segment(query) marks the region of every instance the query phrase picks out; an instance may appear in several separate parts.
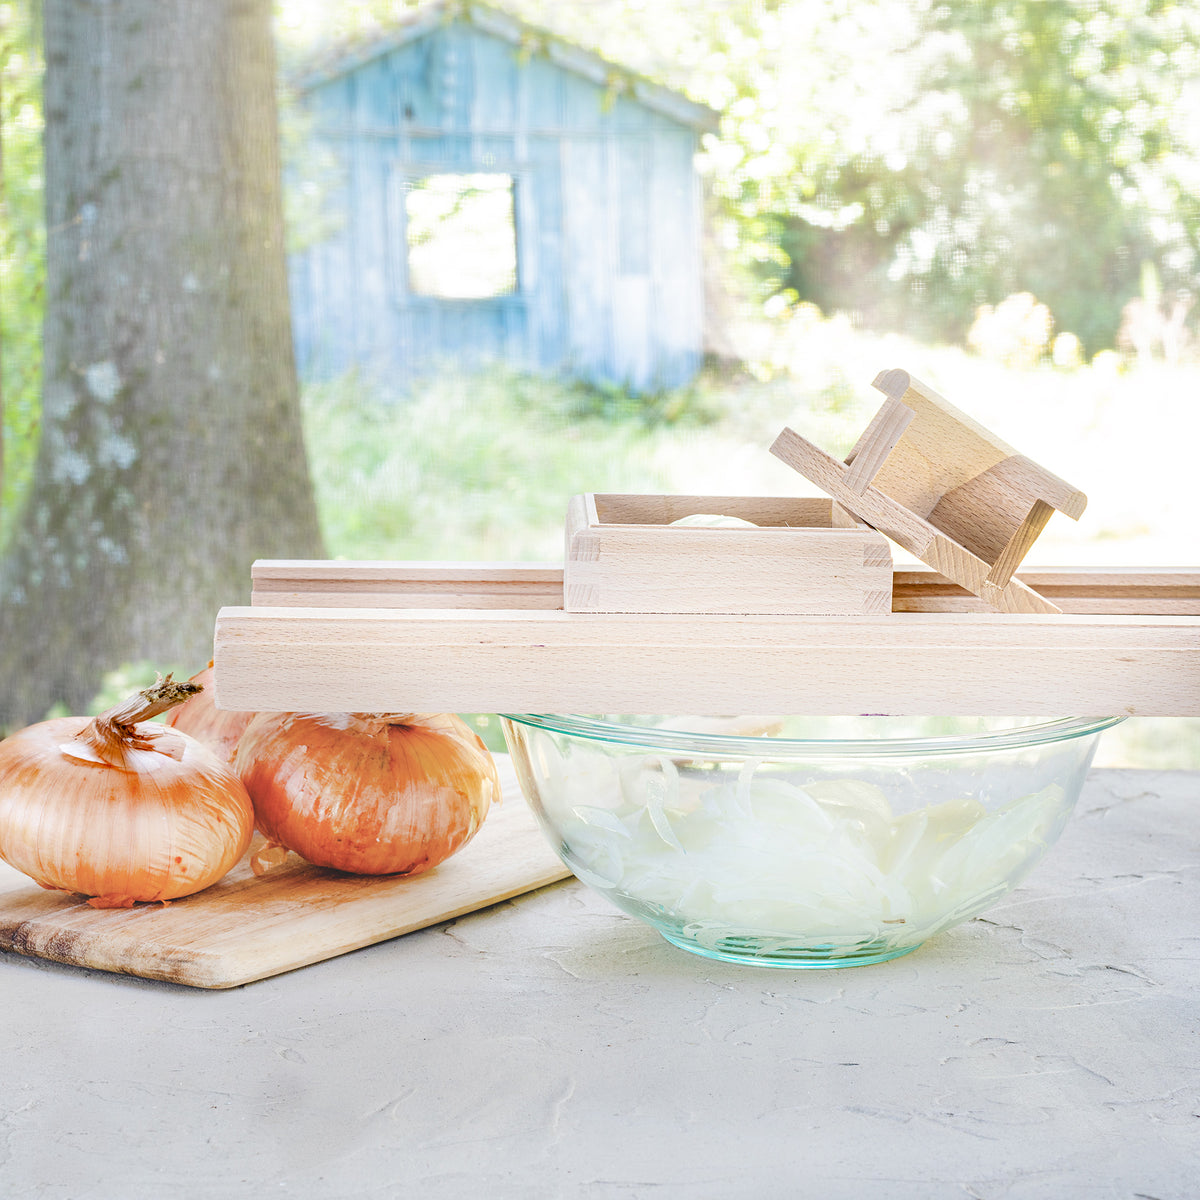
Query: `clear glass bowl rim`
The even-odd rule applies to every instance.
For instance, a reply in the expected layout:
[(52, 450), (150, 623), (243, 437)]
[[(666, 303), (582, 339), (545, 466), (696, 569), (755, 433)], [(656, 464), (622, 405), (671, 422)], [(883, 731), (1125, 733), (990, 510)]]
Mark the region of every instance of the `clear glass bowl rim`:
[(502, 719), (559, 734), (617, 745), (665, 752), (675, 755), (780, 759), (859, 757), (890, 758), (993, 752), (1017, 749), (1095, 735), (1127, 719), (1124, 715), (1098, 718), (1027, 718), (1029, 723), (965, 736), (942, 736), (862, 739), (755, 737), (673, 730), (668, 727), (627, 725), (582, 715), (500, 713)]

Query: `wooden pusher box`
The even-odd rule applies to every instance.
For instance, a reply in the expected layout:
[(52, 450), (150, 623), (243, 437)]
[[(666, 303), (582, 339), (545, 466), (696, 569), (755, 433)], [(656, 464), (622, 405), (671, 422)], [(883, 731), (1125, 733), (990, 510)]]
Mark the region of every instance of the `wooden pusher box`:
[[(885, 402), (843, 462), (786, 428), (770, 450), (828, 494), (823, 498), (580, 495), (567, 505), (564, 564), (260, 562), (253, 567), (252, 604), (220, 611), (215, 629), (216, 701), (221, 708), (243, 710), (428, 711), (579, 713), (804, 714), (1163, 716), (1200, 715), (1200, 569), (1021, 568), (1021, 562), (1054, 512), (1078, 519), (1087, 501), (1082, 492), (1011, 448), (908, 373), (895, 369), (875, 378)], [(892, 568), (889, 540), (928, 565)]]
[(562, 604), (571, 612), (641, 613), (646, 612), (696, 613), (732, 612), (789, 615), (888, 612), (891, 604), (892, 556), (888, 540), (830, 499), (586, 494), (571, 498), (567, 512)]

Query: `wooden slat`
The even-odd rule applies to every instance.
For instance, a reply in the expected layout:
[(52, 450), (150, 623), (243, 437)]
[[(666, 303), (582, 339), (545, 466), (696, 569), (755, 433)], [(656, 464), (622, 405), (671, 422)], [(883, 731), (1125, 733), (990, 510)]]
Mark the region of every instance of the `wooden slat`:
[(992, 591), (999, 591), (1007, 585), (1026, 554), (1045, 527), (1054, 511), (1053, 507), (1040, 499), (1033, 502), (1029, 512), (995, 560), (986, 578), (982, 591), (983, 598), (992, 601)]
[[(1118, 567), (1032, 567), (1019, 570), (1017, 578), (1060, 607), (1064, 613), (1087, 615), (1200, 616), (1200, 570), (1188, 567), (1168, 567), (1137, 569)], [(926, 567), (897, 567), (893, 574), (893, 612), (993, 612), (986, 603), (952, 581)]]
[[(646, 524), (663, 525), (697, 513), (715, 513), (744, 519), (756, 525), (788, 527), (831, 526), (833, 503), (828, 497), (773, 497), (717, 496), (697, 494), (631, 494), (585, 493), (586, 505), (582, 511), (588, 524)], [(851, 519), (851, 528), (862, 524)]]
[[(252, 605), (277, 607), (386, 608), (500, 608), (554, 610), (562, 608), (563, 569), (559, 564), (364, 562), (264, 560), (254, 563)], [(1070, 614), (1200, 616), (1200, 569), (1183, 567), (1133, 569), (1117, 567), (1026, 567), (1016, 577)], [(993, 612), (982, 600), (926, 566), (897, 567), (893, 574), (893, 612)]]
[(915, 416), (914, 411), (892, 396), (878, 411), (845, 460), (848, 467), (844, 477), (845, 484), (853, 492), (861, 494), (877, 475), (884, 462)]
[(311, 607), (562, 608), (563, 568), (554, 564), (481, 563), (442, 563), (343, 561), (261, 560), (252, 564), (252, 605)]
[(218, 616), (215, 641), (216, 701), (229, 709), (392, 711), (637, 712), (712, 715), (751, 712), (833, 715), (846, 713), (1019, 715), (1030, 714), (1200, 716), (1200, 617), (1149, 617), (926, 613), (804, 618), (604, 614), (503, 610), (437, 610), (229, 608)]

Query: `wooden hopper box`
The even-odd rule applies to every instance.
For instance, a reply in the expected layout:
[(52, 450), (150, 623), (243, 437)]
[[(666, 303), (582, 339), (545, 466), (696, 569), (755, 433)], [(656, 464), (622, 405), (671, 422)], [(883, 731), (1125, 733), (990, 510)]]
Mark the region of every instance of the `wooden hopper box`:
[[(828, 615), (890, 612), (892, 600), (892, 557), (887, 539), (829, 499), (601, 494), (573, 496), (567, 512), (563, 604), (568, 612), (621, 613)], [(672, 522), (699, 516), (720, 516), (750, 523), (753, 527), (703, 524), (677, 525)]]

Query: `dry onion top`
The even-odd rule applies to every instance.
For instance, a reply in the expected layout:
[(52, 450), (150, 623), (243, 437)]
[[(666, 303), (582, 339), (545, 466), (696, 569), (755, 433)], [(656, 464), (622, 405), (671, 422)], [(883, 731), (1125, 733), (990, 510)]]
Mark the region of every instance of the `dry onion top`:
[(253, 712), (218, 709), (215, 704), (212, 686), (215, 680), (214, 666), (211, 661), (206, 668), (195, 675), (189, 682), (197, 687), (197, 691), (167, 714), (164, 724), (190, 734), (206, 745), (226, 761), (232, 763), (241, 737), (249, 723), (257, 714)]

